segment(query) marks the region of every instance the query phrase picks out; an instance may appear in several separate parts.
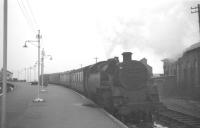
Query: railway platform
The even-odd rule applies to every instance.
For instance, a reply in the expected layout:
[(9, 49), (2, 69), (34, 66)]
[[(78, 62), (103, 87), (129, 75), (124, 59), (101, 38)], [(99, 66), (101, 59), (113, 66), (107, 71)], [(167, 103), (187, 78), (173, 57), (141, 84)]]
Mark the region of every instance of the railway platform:
[(193, 116), (199, 118), (200, 120), (200, 102), (196, 101), (188, 100), (184, 99), (172, 98), (164, 98), (166, 99), (162, 99), (161, 102), (163, 102), (167, 107), (168, 108), (175, 111), (186, 114), (187, 115)]
[[(32, 86), (25, 83), (15, 83), (15, 90), (7, 94), (6, 101), (6, 111), (7, 115), (6, 122), (7, 128), (127, 128), (126, 126), (116, 119), (107, 113), (102, 109), (94, 105), (91, 101), (80, 95), (68, 89), (61, 86), (49, 85), (46, 92), (41, 92), (41, 96), (46, 102), (35, 103), (31, 101), (37, 96), (37, 86)], [(1, 96), (0, 99), (1, 101)]]

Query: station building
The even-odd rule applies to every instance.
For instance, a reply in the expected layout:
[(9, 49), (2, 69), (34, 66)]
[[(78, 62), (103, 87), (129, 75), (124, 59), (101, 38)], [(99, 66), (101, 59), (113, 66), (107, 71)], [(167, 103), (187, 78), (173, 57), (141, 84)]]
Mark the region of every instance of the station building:
[(168, 59), (164, 59), (163, 61), (164, 75), (166, 79), (169, 79), (169, 81), (174, 81), (174, 87), (170, 87), (171, 85), (166, 85), (175, 90), (171, 90), (176, 92), (174, 93), (181, 94), (182, 96), (191, 97), (196, 99), (200, 99), (200, 77), (199, 79), (200, 73), (200, 42), (197, 43), (192, 45), (186, 49), (183, 53), (183, 55), (176, 60)]
[[(13, 73), (7, 70), (7, 80), (12, 80), (13, 76)], [(3, 67), (0, 71), (0, 81), (2, 81), (3, 77)]]

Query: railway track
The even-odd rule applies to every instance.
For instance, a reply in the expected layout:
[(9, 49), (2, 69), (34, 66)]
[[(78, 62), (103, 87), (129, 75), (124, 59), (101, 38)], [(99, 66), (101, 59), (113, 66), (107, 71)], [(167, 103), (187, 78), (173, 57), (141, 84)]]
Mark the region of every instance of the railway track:
[(161, 122), (165, 124), (170, 128), (200, 128), (200, 118), (195, 117), (190, 115), (187, 115), (183, 113), (168, 109), (164, 111), (159, 113), (159, 122)]

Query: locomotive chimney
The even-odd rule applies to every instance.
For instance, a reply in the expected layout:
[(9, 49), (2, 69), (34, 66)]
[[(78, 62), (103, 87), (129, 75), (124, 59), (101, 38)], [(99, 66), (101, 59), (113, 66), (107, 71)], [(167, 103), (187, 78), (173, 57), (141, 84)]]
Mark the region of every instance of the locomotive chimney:
[(122, 53), (123, 57), (123, 62), (130, 62), (132, 59), (132, 53), (130, 52), (124, 52)]

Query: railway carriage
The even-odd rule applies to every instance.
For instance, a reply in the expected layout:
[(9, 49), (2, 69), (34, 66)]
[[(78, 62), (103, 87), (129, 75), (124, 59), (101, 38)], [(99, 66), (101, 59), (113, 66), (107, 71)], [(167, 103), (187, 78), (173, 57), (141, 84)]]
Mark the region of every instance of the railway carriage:
[(84, 87), (83, 72), (83, 68), (80, 69), (71, 71), (70, 74), (71, 72), (71, 82), (70, 86), (74, 89), (80, 92), (84, 92)]
[(59, 73), (49, 74), (49, 83), (60, 84), (70, 88), (79, 92), (83, 94), (104, 108), (122, 121), (125, 122), (137, 123), (144, 122), (152, 122), (152, 115), (157, 109), (158, 104), (160, 104), (156, 89), (151, 86), (150, 77), (147, 69), (144, 64), (139, 61), (133, 60), (131, 58), (132, 53), (126, 51), (123, 55), (123, 62), (120, 63), (117, 57), (104, 61), (82, 68), (75, 70)]
[(52, 73), (54, 74), (49, 74), (49, 83), (54, 84), (60, 84), (61, 82), (60, 81), (60, 77), (61, 73)]
[(63, 86), (70, 87), (70, 83), (71, 85), (70, 80), (70, 71), (68, 71), (60, 73), (60, 81)]

